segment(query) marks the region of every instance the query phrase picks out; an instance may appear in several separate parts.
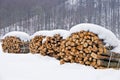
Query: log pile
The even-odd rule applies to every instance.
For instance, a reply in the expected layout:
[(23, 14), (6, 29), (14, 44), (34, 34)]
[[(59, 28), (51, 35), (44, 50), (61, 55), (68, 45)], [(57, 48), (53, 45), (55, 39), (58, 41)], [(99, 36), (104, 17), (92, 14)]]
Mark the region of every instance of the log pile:
[(20, 38), (13, 36), (7, 36), (9, 37), (4, 37), (6, 38), (2, 39), (2, 47), (4, 52), (11, 53), (29, 53), (29, 42), (28, 41), (26, 42), (20, 40)]
[(39, 53), (45, 56), (47, 55), (48, 56), (53, 57), (59, 60), (60, 60), (60, 64), (63, 64), (67, 62), (72, 63), (78, 63), (90, 66), (93, 66), (95, 68), (118, 68), (120, 67), (119, 62), (120, 64), (120, 54), (111, 52), (109, 51), (114, 48), (111, 46), (105, 47), (104, 44), (103, 40), (99, 39), (99, 37), (95, 34), (91, 32), (87, 31), (79, 31), (81, 32), (72, 33), (67, 39), (63, 39), (59, 34), (54, 35), (53, 37), (45, 36), (35, 36), (30, 42), (30, 46), (29, 48), (31, 53)]
[(31, 53), (35, 54), (36, 53), (40, 53), (40, 47), (42, 46), (42, 42), (45, 37), (46, 36), (39, 35), (41, 36), (36, 36), (32, 39), (30, 41), (29, 48)]
[(97, 59), (93, 58), (91, 54), (93, 53), (97, 54), (102, 53), (104, 53), (105, 49), (105, 48), (103, 44), (102, 40), (99, 39), (98, 36), (91, 32), (81, 31), (80, 32), (72, 33), (71, 36), (69, 36), (66, 40), (61, 43), (61, 54), (65, 54), (61, 56), (61, 55), (59, 56), (63, 57), (61, 60), (61, 64), (65, 62), (76, 63), (84, 64), (86, 65), (90, 65), (95, 67), (99, 66), (97, 64)]
[(60, 45), (63, 40), (63, 38), (58, 34), (57, 34), (52, 37), (48, 37), (50, 36), (46, 37), (45, 43), (44, 41), (43, 45), (40, 47), (40, 54), (45, 55), (47, 55), (51, 57), (56, 57), (54, 58), (58, 59), (60, 58), (56, 55), (58, 55), (60, 51)]
[(41, 36), (35, 36), (30, 42), (30, 52), (33, 53), (39, 53), (44, 56), (47, 56), (45, 55), (52, 57), (56, 57), (54, 58), (58, 59), (60, 58), (56, 55), (59, 54), (60, 50), (60, 45), (63, 40), (63, 38), (58, 34), (54, 35), (53, 37), (47, 36), (46, 37), (44, 36), (39, 35)]
[(13, 36), (9, 36), (2, 40), (2, 47), (4, 52), (13, 53), (27, 53), (32, 52), (30, 53), (36, 54), (36, 53), (40, 54), (44, 56), (48, 56), (53, 57), (59, 60), (60, 60), (60, 64), (69, 63), (76, 63), (83, 64), (89, 66), (93, 66), (95, 68), (120, 68), (120, 54), (118, 53), (111, 52), (111, 50), (115, 47), (111, 46), (105, 46), (104, 40), (100, 39), (99, 39), (98, 35), (94, 34), (93, 32), (85, 31), (79, 31), (81, 32), (76, 32), (71, 34), (68, 38), (64, 39), (63, 38), (60, 34), (56, 34), (53, 36), (52, 37), (48, 36), (39, 35), (34, 37), (34, 38), (29, 41), (25, 42), (21, 40), (20, 39), (20, 38)]
[(79, 31), (81, 32), (77, 32), (70, 35), (72, 36), (69, 36), (66, 40), (61, 43), (61, 51), (59, 56), (61, 57), (60, 63), (63, 64), (66, 62), (74, 63), (78, 63), (86, 65), (93, 66), (95, 68), (118, 68), (120, 67), (119, 62), (120, 64), (120, 54), (115, 53), (111, 52), (110, 53), (110, 49), (109, 51), (108, 48), (104, 46), (103, 40), (99, 39), (99, 37), (95, 34), (91, 32), (85, 31)]

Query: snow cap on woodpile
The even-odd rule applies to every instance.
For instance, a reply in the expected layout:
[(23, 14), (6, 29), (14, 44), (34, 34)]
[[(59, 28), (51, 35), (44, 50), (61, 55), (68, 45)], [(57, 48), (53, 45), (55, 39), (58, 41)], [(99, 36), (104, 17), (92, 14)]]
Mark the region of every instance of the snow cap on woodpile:
[(83, 24), (79, 24), (75, 26), (73, 26), (70, 30), (70, 34), (69, 32), (68, 36), (73, 33), (75, 32), (79, 32), (83, 30), (85, 31), (89, 31), (94, 33), (97, 34), (100, 39), (103, 39), (106, 44), (107, 45), (117, 47), (120, 43), (116, 36), (115, 37), (114, 33), (107, 29), (101, 26), (89, 23), (81, 23)]
[(118, 46), (113, 49), (112, 52), (120, 53), (120, 42), (119, 40)]
[[(54, 30), (49, 30), (39, 31), (35, 33), (31, 36), (31, 39), (38, 35), (46, 36), (50, 36), (51, 37), (55, 35), (56, 34), (60, 34), (63, 38), (64, 39), (68, 37), (73, 33), (83, 31), (84, 30), (85, 31), (89, 31), (94, 33), (98, 35), (99, 38), (104, 40), (104, 43), (106, 43), (106, 46), (111, 46), (116, 47), (112, 50), (115, 52), (120, 52), (120, 48), (119, 45), (120, 47), (120, 42), (116, 36), (115, 37), (114, 33), (107, 29), (101, 26), (95, 24), (87, 23), (81, 23), (83, 24), (79, 24), (72, 27), (69, 31), (60, 29)], [(43, 39), (43, 43), (45, 40), (47, 39)]]
[(55, 29), (57, 30), (49, 30), (39, 31), (35, 33), (31, 36), (31, 39), (34, 37), (39, 35), (52, 37), (56, 34), (60, 34), (60, 36), (64, 38), (65, 34), (69, 33), (69, 31), (60, 29)]
[(19, 38), (23, 41), (29, 41), (30, 39), (30, 37), (27, 33), (19, 31), (14, 31), (10, 32), (4, 35), (2, 38), (3, 39), (8, 36), (14, 36)]

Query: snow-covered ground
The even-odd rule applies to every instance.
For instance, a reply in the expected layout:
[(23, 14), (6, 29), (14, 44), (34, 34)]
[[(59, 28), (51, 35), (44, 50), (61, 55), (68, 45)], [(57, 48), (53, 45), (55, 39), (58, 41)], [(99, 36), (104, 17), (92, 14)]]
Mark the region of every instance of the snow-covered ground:
[[(68, 63), (61, 65), (60, 65), (58, 60), (46, 56), (42, 56), (39, 54), (34, 54), (34, 55), (30, 53), (28, 54), (10, 54), (4, 53), (3, 54), (2, 49), (0, 45), (0, 80), (120, 80), (120, 70), (108, 69), (97, 69), (97, 70), (89, 66), (85, 66), (80, 64), (72, 64)], [(100, 34), (102, 38), (106, 39), (108, 43), (113, 45), (116, 46), (120, 46), (116, 43), (119, 43), (118, 39), (112, 33), (108, 31), (104, 32), (102, 27), (101, 29), (99, 29), (95, 28), (97, 32), (96, 33)], [(58, 32), (62, 33), (60, 32), (66, 32), (61, 35), (67, 36), (73, 32), (79, 31), (80, 29), (79, 27), (79, 30), (77, 26), (81, 26), (84, 25), (83, 23), (82, 25), (78, 25), (70, 30), (71, 31), (64, 31), (62, 30)], [(48, 31), (48, 33), (46, 34), (47, 33), (43, 31), (43, 33), (41, 32), (36, 33), (33, 35), (36, 35), (40, 33), (42, 34), (44, 33), (45, 35), (51, 35), (52, 33)], [(117, 42), (115, 43), (109, 41), (107, 36), (105, 36), (109, 34), (107, 33), (110, 33), (109, 38), (113, 38), (112, 39), (111, 41), (115, 41)], [(102, 31), (105, 35), (101, 35), (103, 34), (99, 31)], [(91, 27), (88, 29), (92, 31)], [(25, 37), (27, 36), (30, 37), (27, 34)], [(14, 34), (12, 33), (11, 33), (12, 35)], [(119, 49), (119, 47), (116, 48)], [(57, 32), (59, 31), (54, 31)], [(88, 25), (90, 25), (89, 23)], [(93, 26), (95, 26), (94, 24)], [(86, 31), (86, 28), (85, 29)], [(51, 34), (48, 34), (49, 33)]]
[(67, 63), (62, 65), (60, 65), (58, 60), (56, 60), (53, 58), (42, 56), (38, 54), (34, 55), (29, 53), (30, 54), (12, 54), (2, 53), (1, 51), (0, 56), (0, 80), (119, 80), (120, 78), (120, 70), (108, 69), (99, 70), (93, 69), (93, 68), (89, 66), (85, 66), (80, 64), (71, 64)]

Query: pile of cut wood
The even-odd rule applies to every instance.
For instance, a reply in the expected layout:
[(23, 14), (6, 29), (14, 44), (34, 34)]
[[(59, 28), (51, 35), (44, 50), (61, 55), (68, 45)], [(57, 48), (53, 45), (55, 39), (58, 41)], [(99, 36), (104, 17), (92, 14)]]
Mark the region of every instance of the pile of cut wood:
[(40, 47), (42, 46), (42, 42), (45, 36), (39, 35), (41, 36), (35, 36), (32, 40), (31, 38), (29, 46), (30, 52), (35, 54), (36, 53), (40, 53)]
[(46, 37), (41, 35), (39, 36), (35, 36), (30, 42), (30, 52), (34, 54), (35, 53), (40, 53), (40, 54), (45, 56), (46, 55), (57, 58), (58, 59), (60, 58), (56, 55), (60, 53), (60, 47), (61, 43), (63, 40), (63, 38), (58, 34), (57, 34), (52, 37), (46, 36)]
[(30, 53), (28, 52), (34, 53), (32, 54), (38, 53), (45, 56), (47, 55), (48, 56), (53, 57), (59, 60), (60, 60), (60, 64), (63, 64), (67, 62), (72, 63), (78, 63), (90, 66), (93, 66), (95, 68), (119, 68), (120, 66), (120, 54), (118, 53), (111, 52), (111, 50), (114, 48), (111, 46), (105, 46), (104, 40), (100, 39), (99, 39), (98, 35), (94, 34), (93, 32), (85, 31), (79, 31), (81, 32), (76, 32), (71, 34), (70, 36), (65, 39), (59, 34), (55, 34), (54, 36), (46, 36), (40, 35), (36, 36), (29, 41), (23, 41), (19, 38), (14, 36), (10, 36), (6, 37), (2, 40), (2, 47), (4, 52), (13, 53)]
[(36, 36), (31, 40), (30, 45), (30, 49), (31, 53), (39, 53), (45, 56), (46, 55), (51, 56), (49, 57), (54, 57), (59, 60), (60, 60), (60, 64), (64, 64), (66, 62), (74, 63), (78, 63), (86, 65), (93, 66), (95, 68), (118, 68), (120, 67), (119, 63), (120, 54), (111, 52), (112, 47), (109, 46), (107, 47), (104, 46), (105, 43), (103, 42), (104, 40), (99, 39), (99, 37), (95, 34), (91, 32), (87, 31), (79, 31), (81, 32), (72, 33), (67, 39), (63, 39), (59, 34), (57, 34), (52, 37), (46, 36), (47, 37), (40, 35), (42, 36)]
[(103, 40), (99, 39), (99, 37), (95, 34), (91, 32), (85, 31), (79, 31), (81, 32), (77, 32), (70, 35), (72, 36), (69, 36), (66, 40), (61, 43), (61, 53), (60, 51), (61, 57), (61, 64), (62, 64), (66, 62), (74, 63), (78, 63), (86, 65), (93, 66), (95, 68), (118, 68), (120, 67), (119, 62), (120, 54), (110, 52), (110, 47), (105, 47), (104, 44)]
[(24, 42), (24, 40), (23, 42), (20, 38), (13, 36), (8, 36), (3, 39), (2, 40), (2, 47), (4, 52), (11, 53), (29, 53), (29, 41)]

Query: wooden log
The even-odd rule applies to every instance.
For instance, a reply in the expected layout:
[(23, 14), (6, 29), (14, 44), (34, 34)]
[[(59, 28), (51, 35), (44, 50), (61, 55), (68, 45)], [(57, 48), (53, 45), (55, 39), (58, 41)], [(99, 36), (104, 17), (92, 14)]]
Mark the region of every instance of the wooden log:
[(84, 43), (83, 46), (84, 48), (88, 47), (88, 43)]
[[(97, 65), (102, 66), (107, 68), (108, 67), (108, 68), (120, 68), (120, 65), (117, 64), (120, 63), (120, 62), (110, 62), (110, 63), (108, 61), (104, 61), (104, 60), (97, 60)], [(109, 63), (109, 64), (108, 64)], [(108, 66), (109, 65), (109, 66)]]
[(83, 49), (84, 52), (88, 54), (89, 52), (90, 51), (86, 48), (87, 49)]
[(91, 56), (89, 57), (89, 61), (92, 61), (93, 60)]
[(89, 58), (87, 57), (85, 57), (83, 61), (85, 62), (88, 61)]
[(84, 34), (80, 34), (82, 33), (79, 34), (80, 38), (83, 38), (84, 36)]
[(90, 61), (86, 61), (85, 63), (86, 65), (90, 65), (92, 63)]
[(62, 59), (61, 58), (60, 63), (61, 65), (65, 63), (66, 62)]
[(82, 45), (78, 45), (77, 48), (77, 49), (82, 51), (83, 50), (83, 46)]
[(84, 62), (83, 61), (79, 61), (79, 63), (84, 65)]
[(91, 62), (90, 66), (93, 66), (94, 67), (97, 63), (98, 62), (94, 61), (92, 62)]
[(88, 46), (88, 48), (87, 48), (89, 53), (93, 52), (92, 51), (92, 46)]
[(120, 54), (118, 53), (112, 52), (108, 50), (106, 50), (105, 53), (97, 53), (104, 56), (111, 56), (112, 53), (112, 57), (116, 58), (120, 58)]
[(91, 41), (88, 43), (91, 47), (93, 44), (93, 42)]
[(101, 48), (98, 48), (98, 50), (100, 54), (104, 53), (104, 51), (103, 47), (99, 47)]
[(13, 53), (28, 53), (29, 51), (29, 42), (26, 42), (22, 41), (18, 38), (14, 36), (7, 36), (9, 37), (5, 37), (2, 42), (2, 47), (4, 52)]
[(93, 47), (92, 51), (97, 52), (98, 50), (98, 49), (94, 44)]
[(92, 53), (91, 56), (96, 59), (110, 61), (108, 60), (112, 61), (117, 62), (120, 60), (120, 58), (116, 58), (111, 56), (111, 59), (110, 56), (106, 56), (98, 55), (94, 53)]

